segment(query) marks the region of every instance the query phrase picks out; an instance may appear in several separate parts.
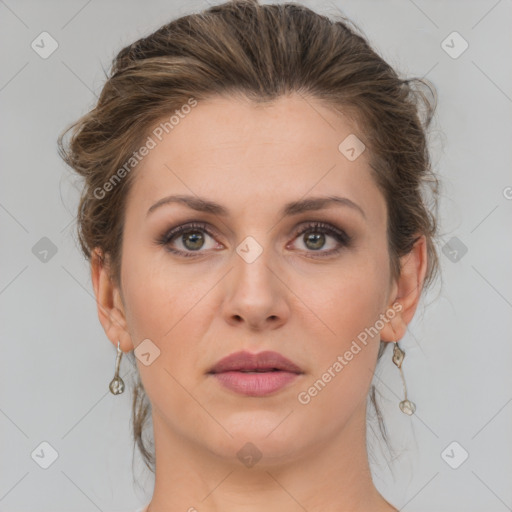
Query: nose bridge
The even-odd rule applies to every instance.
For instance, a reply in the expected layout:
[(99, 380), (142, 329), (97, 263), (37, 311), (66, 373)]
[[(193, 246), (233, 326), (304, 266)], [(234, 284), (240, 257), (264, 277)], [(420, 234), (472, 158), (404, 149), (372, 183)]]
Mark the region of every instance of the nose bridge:
[(236, 248), (236, 255), (234, 255), (235, 267), (234, 278), (238, 286), (242, 286), (249, 287), (249, 289), (260, 288), (260, 293), (272, 287), (275, 277), (271, 269), (272, 263), (272, 249), (270, 245), (270, 237), (263, 233), (256, 235), (248, 235), (240, 242)]
[(239, 322), (243, 320), (253, 327), (257, 326), (261, 327), (270, 320), (273, 326), (279, 324), (287, 317), (286, 302), (278, 275), (275, 269), (276, 263), (274, 252), (270, 244), (271, 235), (263, 233), (246, 236), (236, 247), (236, 254), (233, 254), (233, 271), (229, 273), (228, 288), (224, 304), (224, 314), (228, 322)]

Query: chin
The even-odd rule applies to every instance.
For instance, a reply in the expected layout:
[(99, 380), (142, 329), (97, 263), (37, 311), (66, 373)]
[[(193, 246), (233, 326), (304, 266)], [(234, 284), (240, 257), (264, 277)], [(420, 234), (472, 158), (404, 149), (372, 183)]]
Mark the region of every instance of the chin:
[(304, 431), (304, 425), (300, 426), (294, 423), (291, 417), (284, 420), (286, 414), (253, 411), (245, 413), (237, 413), (230, 418), (218, 419), (219, 421), (233, 437), (229, 436), (224, 430), (218, 430), (214, 438), (209, 437), (205, 440), (210, 450), (220, 457), (233, 460), (233, 454), (237, 457), (234, 460), (237, 464), (244, 463), (246, 457), (249, 461), (258, 459), (258, 467), (280, 465), (295, 460), (306, 447), (304, 443), (306, 440), (303, 435)]

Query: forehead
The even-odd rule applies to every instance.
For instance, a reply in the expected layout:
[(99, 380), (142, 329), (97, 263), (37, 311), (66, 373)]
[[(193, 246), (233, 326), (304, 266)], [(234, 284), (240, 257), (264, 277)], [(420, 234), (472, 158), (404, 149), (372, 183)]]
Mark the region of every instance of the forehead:
[(352, 122), (342, 114), (335, 114), (332, 110), (313, 99), (294, 94), (270, 102), (257, 104), (239, 96), (235, 98), (217, 97), (201, 102), (179, 121), (179, 125), (172, 128), (172, 137), (164, 137), (164, 145), (168, 149), (182, 149), (174, 155), (178, 160), (185, 156), (188, 160), (202, 157), (205, 153), (219, 156), (231, 154), (240, 157), (242, 152), (248, 159), (259, 160), (271, 155), (274, 160), (284, 149), (287, 161), (294, 160), (300, 161), (305, 154), (318, 157), (320, 151), (326, 156), (339, 156), (338, 146), (340, 142), (355, 131)]
[[(156, 201), (168, 194), (194, 194), (244, 210), (249, 205), (275, 205), (277, 210), (282, 204), (309, 195), (335, 194), (348, 197), (370, 211), (379, 214), (384, 206), (371, 174), (366, 149), (352, 162), (339, 148), (348, 137), (358, 137), (352, 121), (317, 101), (295, 94), (269, 103), (257, 105), (243, 98), (216, 97), (199, 103), (169, 129), (149, 132), (156, 145), (136, 168), (136, 174), (131, 193), (148, 208)], [(165, 116), (154, 127), (163, 126), (170, 116)]]

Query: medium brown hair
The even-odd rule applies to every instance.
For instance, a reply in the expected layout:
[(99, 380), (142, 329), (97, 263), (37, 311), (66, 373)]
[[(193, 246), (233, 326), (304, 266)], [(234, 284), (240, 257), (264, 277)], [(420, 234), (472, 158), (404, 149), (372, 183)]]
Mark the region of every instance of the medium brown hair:
[[(134, 175), (130, 172), (102, 197), (97, 191), (114, 176), (146, 138), (150, 129), (165, 115), (169, 115), (193, 98), (199, 101), (221, 95), (241, 94), (256, 103), (269, 102), (292, 92), (321, 101), (341, 114), (350, 116), (359, 128), (358, 136), (368, 148), (373, 176), (385, 199), (388, 213), (387, 233), (392, 277), (400, 275), (400, 257), (409, 253), (420, 236), (426, 236), (428, 263), (424, 287), (429, 286), (438, 271), (438, 259), (435, 245), (438, 180), (432, 170), (427, 141), (427, 131), (435, 110), (435, 88), (425, 78), (402, 79), (345, 17), (330, 19), (296, 3), (261, 5), (255, 0), (235, 0), (174, 20), (123, 49), (116, 56), (95, 108), (72, 125), (59, 138), (59, 150), (62, 157), (85, 181), (78, 210), (78, 237), (85, 256), (90, 259), (96, 247), (109, 259), (113, 279), (119, 284), (125, 202)], [(151, 407), (137, 371), (133, 397), (133, 435), (148, 468), (154, 472), (154, 453), (143, 440), (144, 426), (150, 418)], [(376, 410), (381, 431), (387, 443), (386, 432), (372, 386), (369, 396)], [(66, 148), (62, 140), (69, 130), (72, 136)], [(378, 360), (388, 343), (381, 341)], [(137, 366), (132, 352), (131, 362)]]

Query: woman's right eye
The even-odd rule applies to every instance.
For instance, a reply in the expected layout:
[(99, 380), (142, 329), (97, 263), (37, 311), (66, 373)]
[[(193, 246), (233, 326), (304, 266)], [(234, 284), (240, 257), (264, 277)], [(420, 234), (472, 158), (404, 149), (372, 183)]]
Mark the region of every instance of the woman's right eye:
[[(193, 257), (198, 255), (204, 247), (206, 238), (215, 236), (210, 231), (205, 223), (193, 223), (179, 226), (165, 233), (158, 241), (162, 245), (168, 250), (173, 253), (187, 257)], [(175, 248), (176, 243), (181, 244), (181, 247)], [(206, 249), (214, 249), (214, 246)]]

